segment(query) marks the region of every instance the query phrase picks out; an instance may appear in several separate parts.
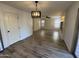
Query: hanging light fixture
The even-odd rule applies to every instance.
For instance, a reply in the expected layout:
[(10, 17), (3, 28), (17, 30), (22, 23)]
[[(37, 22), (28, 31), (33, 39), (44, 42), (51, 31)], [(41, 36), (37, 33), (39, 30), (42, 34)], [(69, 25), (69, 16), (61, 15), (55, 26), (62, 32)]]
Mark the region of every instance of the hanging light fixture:
[(38, 1), (35, 1), (36, 7), (36, 11), (32, 11), (31, 14), (32, 18), (41, 18), (41, 11), (38, 11), (37, 6)]

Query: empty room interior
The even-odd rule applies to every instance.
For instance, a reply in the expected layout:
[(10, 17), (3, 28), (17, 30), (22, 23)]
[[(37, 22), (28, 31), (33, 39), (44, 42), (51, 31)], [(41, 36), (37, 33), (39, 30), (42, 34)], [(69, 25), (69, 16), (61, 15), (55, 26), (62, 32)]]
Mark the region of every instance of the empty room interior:
[(78, 58), (79, 56), (79, 31), (78, 33), (79, 29), (79, 1), (0, 1), (0, 58)]

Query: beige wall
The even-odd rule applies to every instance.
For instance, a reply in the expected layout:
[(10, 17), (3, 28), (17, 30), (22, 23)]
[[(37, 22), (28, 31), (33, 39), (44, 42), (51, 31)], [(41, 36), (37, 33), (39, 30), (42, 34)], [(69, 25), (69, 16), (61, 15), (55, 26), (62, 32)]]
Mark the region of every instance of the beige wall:
[(75, 28), (77, 17), (77, 13), (79, 6), (79, 2), (73, 2), (75, 3), (71, 5), (73, 6), (69, 6), (71, 7), (67, 10), (66, 14), (65, 25), (64, 33), (65, 31), (64, 35), (64, 39), (69, 51), (71, 52), (71, 51), (73, 47), (71, 46), (73, 46), (74, 38)]
[(41, 19), (37, 18), (38, 19), (33, 19), (33, 30), (36, 31), (40, 30), (41, 26), (41, 22), (40, 24)]
[(54, 19), (46, 19), (45, 22), (45, 27), (44, 28), (48, 30), (49, 30), (53, 29), (54, 23)]
[[(60, 29), (60, 22), (59, 21), (60, 21), (61, 21), (61, 20), (60, 16), (53, 16), (50, 18), (45, 20), (45, 29), (51, 30), (56, 29)], [(58, 27), (57, 25), (56, 27), (56, 23), (57, 23), (59, 22)], [(59, 20), (58, 22), (57, 22), (55, 23), (56, 20)]]
[[(16, 41), (11, 43), (10, 41), (9, 43), (7, 36), (8, 38), (7, 33), (7, 32), (4, 20), (4, 13), (7, 12), (16, 14), (18, 17), (18, 25), (19, 37), (19, 41), (24, 39), (25, 38), (26, 38), (32, 35), (33, 30), (32, 27), (32, 21), (30, 13), (29, 13), (25, 11), (20, 10), (5, 4), (0, 3), (0, 17), (1, 31), (4, 45), (5, 48), (14, 43), (17, 42), (17, 39), (15, 39)], [(14, 33), (13, 35), (15, 35)], [(15, 24), (15, 23), (14, 22), (14, 24)], [(17, 31), (17, 33), (18, 33), (18, 32)]]

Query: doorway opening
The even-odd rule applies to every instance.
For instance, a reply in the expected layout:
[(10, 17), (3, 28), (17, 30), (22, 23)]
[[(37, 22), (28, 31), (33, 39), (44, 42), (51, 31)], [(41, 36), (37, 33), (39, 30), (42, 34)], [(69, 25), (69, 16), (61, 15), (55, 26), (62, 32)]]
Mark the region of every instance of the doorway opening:
[(45, 20), (41, 20), (41, 29), (44, 29), (45, 24)]

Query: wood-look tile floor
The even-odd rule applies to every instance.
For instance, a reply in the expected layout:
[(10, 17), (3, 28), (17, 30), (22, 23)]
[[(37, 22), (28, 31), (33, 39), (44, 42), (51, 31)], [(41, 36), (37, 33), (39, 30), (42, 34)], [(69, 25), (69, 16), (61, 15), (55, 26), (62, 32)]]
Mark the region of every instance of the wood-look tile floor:
[(10, 46), (3, 51), (5, 52), (0, 53), (0, 57), (6, 57), (21, 58), (73, 58), (73, 57), (67, 50), (64, 42), (60, 37), (59, 32), (55, 31), (41, 30), (36, 32), (35, 32), (32, 36), (24, 40), (22, 40)]

